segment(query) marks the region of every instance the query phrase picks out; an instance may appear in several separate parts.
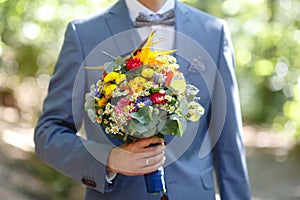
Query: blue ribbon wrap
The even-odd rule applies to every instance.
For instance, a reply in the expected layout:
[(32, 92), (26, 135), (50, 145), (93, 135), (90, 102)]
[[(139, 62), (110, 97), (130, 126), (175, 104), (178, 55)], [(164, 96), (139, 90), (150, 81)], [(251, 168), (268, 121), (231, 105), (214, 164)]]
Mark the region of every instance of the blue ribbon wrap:
[(144, 175), (145, 180), (147, 189), (148, 194), (149, 193), (165, 193), (166, 191), (164, 176), (164, 168), (162, 167), (160, 167), (157, 171), (147, 174)]

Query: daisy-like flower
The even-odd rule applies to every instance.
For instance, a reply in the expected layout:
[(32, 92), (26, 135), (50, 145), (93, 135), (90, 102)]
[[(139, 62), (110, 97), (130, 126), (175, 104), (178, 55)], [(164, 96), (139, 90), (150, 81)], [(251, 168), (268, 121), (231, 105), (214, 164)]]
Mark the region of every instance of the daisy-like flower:
[(111, 125), (111, 129), (110, 130), (112, 134), (118, 134), (119, 132), (119, 127), (116, 125)]
[(150, 94), (151, 93), (147, 90), (142, 90), (144, 91), (141, 91), (140, 95), (143, 96), (149, 96)]
[(198, 108), (198, 113), (201, 115), (205, 114), (204, 113), (204, 109), (200, 104)]
[(112, 113), (113, 112), (113, 108), (114, 106), (109, 103), (107, 103), (105, 107), (105, 109), (104, 114), (108, 115)]
[(127, 106), (127, 107), (130, 113), (131, 112), (135, 112), (137, 109), (134, 103), (132, 103)]
[(139, 102), (135, 104), (138, 106), (136, 107), (141, 108), (145, 106), (146, 105), (142, 102)]
[(135, 93), (131, 95), (130, 98), (131, 101), (136, 101), (137, 99), (140, 95), (137, 93)]
[(177, 61), (175, 57), (170, 55), (168, 55), (167, 54), (168, 58), (169, 63), (173, 64), (171, 63), (177, 63)]
[(174, 107), (176, 106), (169, 106), (168, 111), (170, 113), (174, 113), (176, 108)]
[(105, 131), (108, 135), (110, 133), (110, 129), (111, 128), (107, 127), (106, 126)]
[(169, 95), (165, 95), (165, 100), (166, 98), (169, 102), (173, 100), (173, 97)]

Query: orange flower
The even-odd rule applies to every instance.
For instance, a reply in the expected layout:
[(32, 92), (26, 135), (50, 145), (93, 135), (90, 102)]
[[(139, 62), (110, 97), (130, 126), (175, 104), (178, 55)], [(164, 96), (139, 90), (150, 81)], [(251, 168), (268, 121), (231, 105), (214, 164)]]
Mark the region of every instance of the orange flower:
[(98, 102), (97, 102), (99, 107), (103, 107), (107, 104), (108, 100), (105, 98), (100, 98), (102, 99), (98, 100)]

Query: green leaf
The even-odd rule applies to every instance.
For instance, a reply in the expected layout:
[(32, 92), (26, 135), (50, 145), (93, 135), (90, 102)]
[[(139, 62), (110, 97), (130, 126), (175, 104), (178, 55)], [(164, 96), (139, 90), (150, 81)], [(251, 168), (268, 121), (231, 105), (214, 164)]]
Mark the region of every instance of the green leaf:
[(147, 128), (142, 124), (135, 120), (131, 120), (129, 124), (129, 130), (130, 132), (134, 132), (143, 133), (147, 131)]
[(114, 70), (114, 66), (115, 66), (113, 62), (105, 62), (107, 63), (103, 63), (105, 64), (103, 65), (105, 69), (105, 72), (106, 70), (109, 74), (109, 72), (113, 72)]
[(199, 93), (199, 89), (193, 85), (189, 84), (187, 84), (186, 89), (186, 93), (187, 101), (190, 102), (194, 100), (195, 96)]
[(94, 111), (95, 110), (89, 109), (87, 111), (88, 116), (91, 120), (94, 124), (96, 121), (96, 115)]
[(179, 100), (179, 107), (177, 108), (177, 112), (179, 112), (184, 116), (186, 116), (188, 113), (188, 103), (186, 97), (182, 96)]
[(85, 97), (85, 102), (84, 107), (85, 105), (85, 111), (88, 111), (90, 109), (94, 109), (95, 103), (95, 99), (89, 96), (89, 94), (86, 94)]
[(171, 82), (170, 85), (172, 89), (173, 87), (173, 89), (181, 94), (185, 92), (186, 88), (186, 82), (183, 78), (183, 80), (176, 80)]
[(157, 132), (157, 128), (155, 126), (151, 129), (148, 129), (147, 131), (143, 133), (141, 137), (145, 138), (146, 137), (150, 137), (155, 135), (159, 132)]
[(141, 108), (138, 110), (138, 112), (131, 113), (130, 116), (135, 119), (139, 121), (140, 123), (145, 124), (151, 122), (152, 118), (152, 112), (153, 108), (150, 106), (146, 106)]
[(123, 57), (119, 56), (115, 59), (115, 62), (114, 60), (115, 65), (119, 66), (124, 64), (125, 63), (125, 59)]
[(179, 135), (176, 136), (182, 137), (183, 133), (186, 131), (187, 127), (187, 121), (184, 117), (174, 114), (170, 116), (171, 121), (172, 120), (176, 120), (178, 124), (179, 131)]
[(163, 135), (169, 135), (167, 134), (177, 135), (179, 136), (180, 134), (178, 121), (176, 120), (172, 120), (168, 118), (165, 122), (164, 126), (163, 127), (160, 131)]

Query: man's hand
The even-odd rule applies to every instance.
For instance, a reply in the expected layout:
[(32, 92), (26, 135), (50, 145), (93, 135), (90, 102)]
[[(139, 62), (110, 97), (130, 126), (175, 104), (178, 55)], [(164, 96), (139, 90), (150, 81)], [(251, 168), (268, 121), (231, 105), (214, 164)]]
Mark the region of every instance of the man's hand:
[[(155, 171), (164, 164), (165, 160), (165, 150), (164, 139), (157, 137), (152, 137), (150, 138), (144, 138), (137, 141), (129, 144), (125, 144), (119, 147), (114, 148), (110, 153), (108, 158), (107, 167), (107, 171), (110, 172), (120, 173), (128, 176), (132, 176), (145, 174), (150, 173)], [(148, 147), (152, 144), (159, 144), (154, 146)]]

